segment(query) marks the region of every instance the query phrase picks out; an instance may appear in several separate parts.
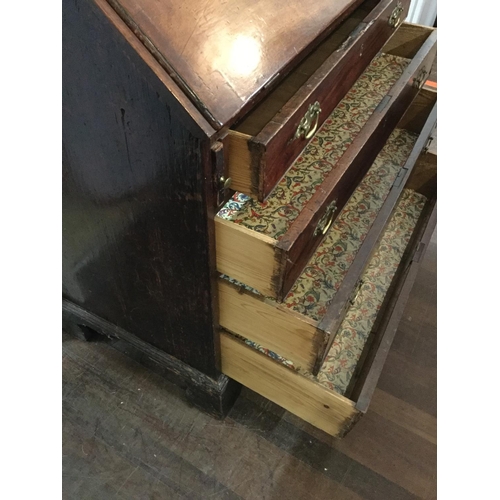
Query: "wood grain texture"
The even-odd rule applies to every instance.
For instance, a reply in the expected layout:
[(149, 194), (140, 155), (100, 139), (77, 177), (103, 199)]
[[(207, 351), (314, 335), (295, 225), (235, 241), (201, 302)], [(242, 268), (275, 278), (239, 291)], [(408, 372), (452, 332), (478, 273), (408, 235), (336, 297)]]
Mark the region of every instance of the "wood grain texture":
[(63, 499), (116, 498), (123, 500), (142, 498), (203, 498), (259, 500), (294, 498), (371, 500), (436, 498), (436, 377), (436, 255), (437, 241), (434, 235), (424, 258), (368, 413), (363, 417), (343, 440), (335, 439), (246, 388), (224, 421), (216, 419), (190, 405), (179, 388), (115, 349), (116, 340), (86, 344), (64, 333), (62, 354)]
[(228, 155), (228, 175), (232, 178), (231, 188), (238, 192), (248, 193), (252, 192), (252, 168), (251, 170), (252, 160), (251, 153), (249, 147), (250, 136), (237, 131), (229, 130), (227, 143)]
[(276, 295), (274, 283), (274, 276), (279, 273), (281, 265), (280, 252), (276, 250), (275, 240), (265, 235), (256, 232), (242, 226), (216, 216), (215, 223), (217, 258), (217, 270), (221, 273), (226, 275), (260, 291), (264, 295), (272, 297)]
[(110, 2), (141, 40), (156, 56), (216, 129), (229, 124), (253, 103), (255, 96), (265, 89), (277, 75), (284, 76), (288, 68), (303, 57), (330, 32), (335, 25), (362, 0), (321, 0), (304, 9), (304, 5), (298, 0), (272, 6), (266, 1), (250, 2), (239, 0), (228, 3), (222, 0), (194, 0), (186, 3), (169, 0), (110, 0)]
[[(436, 99), (437, 95), (433, 93), (432, 107), (427, 107), (428, 119), (420, 131), (420, 135), (403, 168), (401, 178), (397, 178), (355, 258), (321, 321), (311, 322), (309, 327), (304, 331), (308, 318), (283, 307), (275, 302), (263, 300), (251, 293), (241, 291), (221, 280), (219, 289), (221, 297), (221, 325), (229, 330), (278, 353), (308, 371), (317, 374), (323, 364), (345, 315), (362, 274), (367, 267), (395, 207), (404, 188), (408, 186), (434, 199), (436, 192), (435, 182), (437, 175), (436, 162), (424, 161), (429, 153), (420, 154), (436, 123), (437, 111)], [(415, 240), (409, 247), (407, 252), (419, 252), (420, 241)], [(413, 279), (417, 272), (416, 268), (405, 287), (406, 298), (411, 288)], [(357, 395), (363, 388), (363, 382), (358, 382), (355, 391)], [(378, 322), (385, 320), (384, 311), (380, 311)], [(401, 312), (404, 307), (403, 297), (398, 307)], [(369, 400), (368, 396), (363, 407), (365, 412)], [(236, 253), (244, 251), (246, 247), (241, 247)], [(392, 288), (388, 296), (393, 293)]]
[(275, 307), (264, 300), (257, 300), (248, 293), (239, 291), (236, 287), (225, 280), (219, 279), (220, 326), (228, 330), (238, 334), (271, 350), (292, 361), (297, 368), (310, 370), (316, 359), (317, 353), (325, 341), (324, 334), (317, 329), (316, 322), (309, 319), (292, 311)]
[[(338, 397), (338, 394), (286, 367), (269, 357), (248, 346), (228, 333), (221, 333), (221, 346), (222, 372), (317, 427), (334, 436), (342, 437), (356, 421), (359, 416), (367, 411), (401, 318), (418, 271), (419, 264), (436, 226), (435, 198), (428, 201), (406, 248), (398, 269), (384, 300), (363, 353), (359, 360), (355, 375), (342, 400), (348, 401), (354, 404), (360, 415), (353, 414), (348, 427), (334, 429), (326, 426), (324, 411), (315, 402), (319, 395), (304, 408), (296, 402), (304, 399), (303, 392), (311, 384), (310, 391), (315, 394), (316, 387), (321, 387), (333, 396)], [(244, 336), (253, 329), (260, 330), (263, 324), (259, 322), (263, 316), (274, 323), (269, 333), (265, 332), (264, 341), (255, 338), (260, 334), (251, 334), (250, 338), (270, 349), (268, 334), (275, 342), (277, 330), (286, 329), (283, 324), (286, 319), (291, 326), (290, 319), (277, 317), (281, 311), (277, 308), (268, 307), (268, 311), (259, 310), (259, 306), (266, 307), (265, 302), (258, 301), (250, 294), (245, 294), (249, 302), (244, 306), (236, 304), (238, 292), (233, 289), (234, 302), (224, 305), (239, 308), (241, 317), (234, 322), (233, 330)], [(334, 416), (342, 416), (344, 410), (336, 405), (333, 409)], [(284, 355), (282, 351), (276, 349), (277, 354)], [(326, 402), (326, 409), (330, 408), (331, 404)], [(240, 332), (244, 323), (245, 333)], [(306, 371), (311, 369), (306, 365)]]
[[(239, 180), (242, 175), (245, 182), (235, 184), (234, 188), (263, 202), (287, 170), (309, 142), (303, 138), (293, 140), (297, 126), (311, 104), (317, 101), (322, 105), (318, 124), (319, 128), (366, 68), (370, 62), (395, 30), (387, 23), (397, 0), (384, 0), (374, 4), (370, 10), (367, 2), (356, 10), (316, 49), (278, 85), (276, 89), (257, 106), (235, 128), (234, 134), (238, 147), (234, 149), (235, 156), (230, 155), (230, 168)], [(244, 154), (250, 154), (249, 159), (240, 153), (245, 141), (248, 145)], [(405, 16), (410, 1), (405, 0), (403, 17)]]
[[(412, 61), (378, 107), (337, 164), (335, 169), (326, 177), (321, 186), (313, 195), (277, 246), (285, 251), (287, 256), (279, 297), (286, 295), (321, 241), (321, 236), (313, 236), (315, 227), (332, 199), (338, 198), (336, 216), (340, 211), (382, 148), (384, 143), (419, 92), (413, 85), (414, 78), (422, 66), (434, 60), (436, 48), (436, 32), (431, 32), (422, 45)], [(426, 113), (430, 112), (427, 106)]]
[(188, 98), (183, 91), (172, 79), (159, 63), (114, 11), (106, 0), (93, 0), (94, 2), (105, 15), (112, 24), (115, 29), (122, 35), (127, 42), (156, 76), (161, 83), (168, 89), (170, 93), (182, 106), (187, 114), (206, 135), (210, 137), (214, 135), (215, 131), (195, 106)]
[(388, 393), (379, 389), (375, 389), (370, 407), (370, 411), (375, 413), (401, 427), (421, 437), (432, 444), (437, 445), (437, 423), (436, 418), (404, 401), (395, 397)]
[(184, 104), (165, 86), (169, 76), (158, 78), (159, 68), (152, 69), (136, 48), (137, 41), (109, 6), (89, 0), (64, 0), (63, 8), (63, 297), (207, 374), (217, 377), (218, 356), (216, 294), (210, 294), (215, 266), (215, 247), (212, 215), (214, 205), (208, 125), (201, 126), (193, 118), (197, 110), (186, 111)]
[(222, 370), (225, 374), (274, 402), (313, 425), (333, 436), (341, 437), (348, 432), (359, 416), (352, 402), (336, 393), (329, 391), (319, 384), (307, 378), (249, 347), (229, 334), (221, 332), (221, 348)]
[(427, 26), (424, 26), (411, 23), (402, 23), (402, 25), (398, 28), (397, 35), (389, 39), (384, 50), (386, 53), (403, 57), (413, 58), (416, 54), (425, 40), (435, 29)]
[(429, 114), (429, 110), (434, 106), (437, 100), (437, 91), (434, 89), (429, 90), (424, 87), (418, 94), (411, 106), (404, 115), (401, 120), (399, 126), (408, 130), (419, 133), (427, 120)]
[(381, 307), (381, 312), (373, 328), (375, 337), (361, 369), (352, 395), (356, 400), (356, 408), (361, 411), (366, 412), (370, 403), (395, 335), (410, 293), (415, 281), (423, 251), (428, 244), (431, 236), (435, 229), (437, 221), (437, 213), (435, 199), (430, 199), (426, 205), (399, 266), (388, 294)]
[(322, 65), (349, 37), (354, 30), (362, 23), (364, 19), (380, 1), (376, 0), (369, 2), (364, 2), (357, 8), (322, 42), (296, 66), (289, 73), (269, 94), (252, 108), (247, 115), (235, 124), (233, 128), (238, 131), (253, 136), (257, 136), (269, 122), (273, 120), (287, 102), (309, 81), (311, 77)]
[(437, 155), (429, 151), (421, 156), (419, 159), (418, 169), (413, 172), (408, 181), (408, 186), (420, 192), (426, 196), (431, 197), (435, 196), (437, 183)]

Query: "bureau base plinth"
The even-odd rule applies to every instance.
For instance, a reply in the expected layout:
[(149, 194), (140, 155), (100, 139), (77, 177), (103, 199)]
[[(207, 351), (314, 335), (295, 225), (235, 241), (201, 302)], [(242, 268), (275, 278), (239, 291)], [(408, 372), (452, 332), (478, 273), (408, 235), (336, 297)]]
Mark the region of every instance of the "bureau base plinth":
[(77, 305), (67, 300), (63, 300), (62, 308), (63, 318), (63, 330), (84, 341), (105, 341), (110, 343), (112, 347), (125, 354), (142, 365), (182, 388), (185, 392), (187, 400), (196, 407), (218, 418), (224, 418), (232, 407), (241, 390), (240, 384), (221, 373), (215, 379), (208, 376), (177, 359), (141, 340), (130, 333), (89, 312)]

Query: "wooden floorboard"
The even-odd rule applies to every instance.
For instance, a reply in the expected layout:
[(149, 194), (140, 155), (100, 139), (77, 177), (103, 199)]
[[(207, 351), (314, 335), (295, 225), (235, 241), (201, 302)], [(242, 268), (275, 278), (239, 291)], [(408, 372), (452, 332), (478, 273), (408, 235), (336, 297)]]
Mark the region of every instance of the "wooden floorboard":
[(334, 439), (245, 388), (225, 421), (217, 420), (191, 406), (180, 389), (128, 358), (106, 341), (86, 343), (63, 333), (63, 499), (256, 499), (390, 499), (436, 498), (436, 251), (437, 239), (434, 235), (428, 249), (370, 408), (348, 436), (342, 440)]

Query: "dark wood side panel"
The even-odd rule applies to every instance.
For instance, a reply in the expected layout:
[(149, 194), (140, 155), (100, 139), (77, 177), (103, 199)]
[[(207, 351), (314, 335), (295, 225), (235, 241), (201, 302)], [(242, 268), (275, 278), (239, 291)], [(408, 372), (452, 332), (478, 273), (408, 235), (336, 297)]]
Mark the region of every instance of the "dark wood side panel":
[[(392, 12), (399, 2), (403, 9), (401, 16), (405, 19), (410, 1), (383, 0), (347, 38), (343, 45), (327, 59), (321, 67), (302, 88), (282, 109), (252, 142), (264, 145), (265, 155), (255, 167), (260, 169), (259, 200), (263, 201), (276, 185), (289, 167), (309, 142), (302, 138), (292, 140), (298, 125), (310, 105), (317, 101), (321, 104), (320, 122), (318, 128), (324, 122), (342, 99), (395, 30), (388, 22)], [(255, 156), (260, 153), (256, 144)]]
[(132, 46), (138, 41), (124, 38), (124, 28), (115, 13), (103, 2), (103, 10), (92, 0), (63, 0), (63, 297), (77, 305), (211, 376), (216, 376), (219, 362), (217, 328), (211, 291), (213, 263), (213, 221), (208, 208), (214, 205), (210, 175), (210, 143), (207, 133), (200, 128), (144, 60)]

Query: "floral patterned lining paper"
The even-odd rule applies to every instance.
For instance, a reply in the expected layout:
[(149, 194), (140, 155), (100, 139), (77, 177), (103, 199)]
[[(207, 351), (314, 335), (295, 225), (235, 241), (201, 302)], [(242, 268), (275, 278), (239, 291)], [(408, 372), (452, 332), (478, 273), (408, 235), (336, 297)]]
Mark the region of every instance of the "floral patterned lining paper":
[[(347, 389), (375, 321), (378, 312), (391, 283), (426, 201), (424, 196), (412, 190), (405, 189), (399, 202), (391, 217), (382, 237), (379, 245), (361, 279), (363, 283), (359, 293), (354, 302), (348, 310), (344, 319), (339, 328), (339, 332), (317, 377), (309, 373), (303, 373), (309, 378), (340, 394), (344, 394)], [(247, 339), (240, 337), (248, 345), (267, 355), (291, 369), (297, 369), (291, 361), (264, 347)]]
[[(301, 274), (284, 300), (284, 305), (317, 321), (321, 319), (339, 287), (347, 271), (383, 204), (398, 173), (409, 155), (418, 135), (397, 128), (391, 135), (369, 170), (335, 220), (331, 228), (309, 261)], [(260, 294), (256, 290), (223, 274), (223, 278), (253, 293)]]
[[(378, 104), (403, 72), (409, 60), (381, 53), (373, 61), (325, 122), (314, 138), (286, 174), (265, 203), (260, 203), (241, 193), (236, 193), (219, 212), (218, 216), (279, 240), (363, 127)], [(317, 249), (284, 301), (284, 305), (316, 321), (321, 320), (383, 204), (398, 173), (411, 151), (418, 136), (405, 130), (395, 129), (364, 178), (338, 216), (329, 232)], [(349, 309), (318, 377), (303, 373), (329, 389), (344, 394), (351, 380), (383, 299), (386, 294), (425, 202), (425, 197), (411, 190), (404, 190), (403, 195), (394, 212), (377, 249), (362, 277), (363, 284), (354, 303)], [(297, 369), (292, 362), (261, 345), (240, 337), (247, 344), (292, 369)], [(222, 277), (257, 294), (255, 290), (226, 276)]]
[(319, 321), (326, 312), (329, 303), (333, 298), (384, 202), (398, 173), (409, 155), (417, 139), (417, 135), (406, 130), (396, 129), (391, 135), (369, 170), (335, 220), (331, 228), (284, 300), (286, 306), (315, 320)]
[(269, 236), (277, 240), (284, 235), (292, 223), (327, 175), (331, 171), (370, 117), (376, 107), (401, 75), (408, 64), (408, 59), (386, 54), (378, 54), (327, 119), (312, 140), (275, 188), (266, 202), (260, 203), (241, 193), (236, 193), (230, 201), (219, 211), (218, 216)]
[(362, 284), (360, 291), (353, 304), (348, 310), (335, 340), (319, 373), (315, 379), (324, 386), (339, 393), (344, 394), (351, 380), (380, 308), (425, 204), (426, 198), (422, 195), (412, 190), (405, 190), (385, 230), (380, 243), (376, 251), (362, 277)]
[[(284, 301), (284, 305), (317, 321), (321, 320), (328, 306), (339, 288), (346, 273), (385, 200), (398, 173), (411, 151), (417, 136), (405, 130), (395, 129), (365, 176), (341, 211), (328, 233), (311, 258)], [(266, 348), (247, 339), (241, 338), (247, 344), (292, 369), (296, 369), (293, 362)], [(335, 368), (331, 362), (326, 373), (334, 374), (339, 388), (339, 379), (347, 380), (350, 376)], [(224, 274), (220, 277), (251, 292), (260, 295), (258, 291)], [(349, 365), (343, 361), (347, 372)]]

